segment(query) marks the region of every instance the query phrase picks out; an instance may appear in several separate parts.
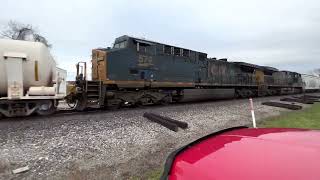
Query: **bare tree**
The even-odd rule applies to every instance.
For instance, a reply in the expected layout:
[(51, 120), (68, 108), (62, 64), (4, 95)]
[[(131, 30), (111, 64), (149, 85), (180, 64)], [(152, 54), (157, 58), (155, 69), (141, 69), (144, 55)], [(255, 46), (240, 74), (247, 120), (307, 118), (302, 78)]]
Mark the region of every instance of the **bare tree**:
[(37, 42), (41, 42), (51, 49), (52, 45), (48, 43), (47, 39), (39, 34), (35, 28), (30, 24), (24, 24), (14, 21), (9, 21), (8, 24), (7, 28), (2, 31), (0, 33), (2, 37), (18, 40), (33, 41)]

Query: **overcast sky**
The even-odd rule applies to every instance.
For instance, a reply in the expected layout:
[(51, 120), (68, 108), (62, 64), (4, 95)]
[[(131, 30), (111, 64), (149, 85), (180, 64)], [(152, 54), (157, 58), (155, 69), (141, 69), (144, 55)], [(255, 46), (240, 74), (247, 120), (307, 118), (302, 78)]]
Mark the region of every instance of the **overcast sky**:
[(69, 79), (73, 79), (75, 68), (74, 64), (78, 61), (90, 61), (91, 48), (111, 46), (115, 38), (122, 35), (131, 35), (169, 44), (196, 50), (208, 53), (209, 57), (227, 58), (233, 61), (244, 61), (257, 64), (273, 66), (277, 68), (301, 72), (307, 72), (314, 68), (320, 68), (320, 1), (312, 0), (240, 0), (226, 0), (196, 1), (180, 0), (175, 1), (165, 0), (153, 1), (143, 0), (139, 1), (123, 0), (108, 1), (104, 0), (56, 0), (48, 1), (40, 0), (36, 1), (28, 0), (1, 0), (0, 13), (0, 25), (4, 26), (10, 19), (37, 26), (42, 35), (46, 37), (53, 46), (52, 53), (59, 65), (70, 72)]

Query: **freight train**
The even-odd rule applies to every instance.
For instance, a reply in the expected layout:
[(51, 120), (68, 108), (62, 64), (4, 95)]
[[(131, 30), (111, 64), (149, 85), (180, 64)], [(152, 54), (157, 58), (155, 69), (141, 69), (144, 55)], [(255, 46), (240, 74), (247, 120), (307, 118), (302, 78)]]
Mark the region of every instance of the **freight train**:
[(241, 97), (243, 98), (257, 96), (275, 95), (299, 93), (303, 92), (303, 84), (301, 74), (295, 72), (285, 71), (280, 71), (276, 68), (256, 65), (244, 62), (230, 62), (225, 59), (208, 58), (206, 53), (169, 45), (134, 37), (126, 36), (122, 36), (115, 39), (113, 47), (92, 49), (92, 79), (88, 80), (86, 72), (87, 67), (86, 63), (79, 63), (77, 66), (77, 74), (75, 86), (67, 98), (69, 103), (75, 103), (75, 108), (81, 111), (88, 107), (97, 107), (102, 108), (106, 107), (137, 106), (152, 104), (167, 104), (173, 102), (177, 102), (192, 98), (201, 99), (215, 99)]
[(208, 58), (206, 53), (147, 40), (128, 36), (116, 37), (113, 47), (92, 49), (92, 77), (87, 77), (87, 62), (78, 62), (75, 82), (66, 89), (66, 71), (58, 68), (47, 47), (40, 43), (23, 41), (0, 39), (0, 116), (12, 117), (19, 116), (27, 116), (34, 113), (42, 115), (47, 115), (55, 112), (60, 100), (65, 100), (72, 107), (78, 111), (82, 111), (89, 107), (100, 108), (118, 108), (122, 106), (140, 106), (152, 104), (164, 104), (194, 100), (203, 100), (233, 98), (241, 98), (261, 96), (300, 93), (312, 87), (312, 91), (319, 91), (320, 77), (312, 77), (289, 71), (280, 71), (276, 68), (256, 65), (244, 62), (230, 62), (226, 59)]

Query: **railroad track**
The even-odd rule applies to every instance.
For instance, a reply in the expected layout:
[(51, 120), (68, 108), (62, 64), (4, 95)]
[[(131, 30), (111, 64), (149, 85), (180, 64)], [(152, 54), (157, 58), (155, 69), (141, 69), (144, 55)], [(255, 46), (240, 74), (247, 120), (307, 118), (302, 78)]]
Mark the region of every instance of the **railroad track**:
[[(69, 108), (63, 108), (59, 109), (54, 113), (50, 115), (46, 116), (35, 115), (27, 117), (22, 117), (4, 118), (2, 120), (0, 116), (1, 121), (5, 120), (20, 119), (20, 118), (27, 119), (32, 119), (36, 117), (38, 118), (45, 117), (69, 116), (76, 115), (99, 113), (111, 112), (110, 113), (114, 112), (125, 111), (135, 109), (140, 109), (151, 110), (151, 109), (164, 106), (165, 105), (157, 104), (152, 104), (154, 105), (141, 106), (137, 107), (129, 106), (125, 106), (118, 109), (112, 108), (103, 109), (91, 108), (87, 108), (87, 109), (83, 111), (79, 111), (73, 110)], [(201, 101), (181, 102), (174, 103), (166, 105), (167, 107), (181, 105), (186, 105), (202, 103), (213, 102), (219, 102), (236, 100), (235, 98), (233, 99), (226, 99), (216, 100), (212, 101), (212, 100), (205, 101), (201, 100)], [(268, 97), (281, 98), (288, 98), (292, 96), (292, 95), (281, 95), (279, 96), (270, 96)], [(307, 94), (298, 94), (303, 96), (306, 95), (310, 95), (311, 96), (315, 94), (313, 93)], [(257, 97), (254, 99), (267, 98), (265, 97)], [(297, 93), (296, 96), (298, 95)]]
[[(202, 100), (198, 101), (182, 102), (178, 102), (165, 105), (158, 104), (154, 104), (145, 106), (137, 106), (139, 107), (133, 106), (123, 106), (120, 108), (109, 108), (105, 109), (89, 108), (83, 111), (78, 111), (70, 109), (59, 109), (58, 111), (51, 115), (51, 116), (70, 115), (78, 115), (92, 113), (96, 113), (113, 112), (124, 111), (134, 109), (145, 109), (147, 110), (159, 107), (166, 106), (186, 105), (190, 104), (194, 104), (210, 102), (215, 102), (230, 101), (238, 99), (236, 98), (232, 98), (234, 99), (230, 99), (212, 100), (208, 100), (206, 101)], [(287, 98), (293, 96), (291, 95), (281, 95), (279, 96), (270, 96), (273, 97), (283, 97)], [(254, 99), (267, 98), (265, 97), (257, 97)]]

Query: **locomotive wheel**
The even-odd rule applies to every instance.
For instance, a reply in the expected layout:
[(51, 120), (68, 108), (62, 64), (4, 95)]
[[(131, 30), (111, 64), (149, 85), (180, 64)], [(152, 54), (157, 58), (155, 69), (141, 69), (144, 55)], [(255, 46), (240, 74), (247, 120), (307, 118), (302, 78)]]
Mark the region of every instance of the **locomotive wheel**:
[(121, 108), (124, 102), (122, 99), (116, 99), (111, 102), (107, 103), (108, 104), (105, 108), (110, 110), (114, 110), (119, 109)]
[(245, 89), (240, 89), (242, 90), (237, 90), (238, 97), (241, 98), (246, 98), (247, 96), (246, 97), (247, 94)]
[(58, 108), (54, 105), (53, 101), (49, 101), (46, 103), (41, 104), (38, 110), (36, 111), (38, 115), (45, 116), (53, 114), (57, 109)]
[(170, 104), (169, 102), (165, 100), (161, 100), (160, 103), (161, 105), (166, 106)]
[(116, 110), (121, 108), (122, 107), (122, 103), (116, 103), (118, 104), (114, 104), (109, 106), (108, 105), (106, 109), (112, 110)]
[(162, 105), (166, 105), (165, 106), (170, 104), (172, 101), (172, 97), (171, 96), (167, 96), (163, 98), (162, 98), (159, 103)]
[(146, 94), (142, 96), (137, 100), (136, 101), (134, 104), (134, 107), (141, 107), (147, 105), (154, 104), (155, 100), (155, 98), (153, 96)]
[(134, 103), (133, 107), (139, 107), (137, 108), (143, 107), (143, 103), (140, 101), (138, 101)]
[(151, 99), (149, 102), (147, 102), (142, 99), (140, 99), (140, 100), (135, 102), (132, 107), (142, 108), (143, 107), (147, 105), (154, 104), (152, 101), (151, 103)]

